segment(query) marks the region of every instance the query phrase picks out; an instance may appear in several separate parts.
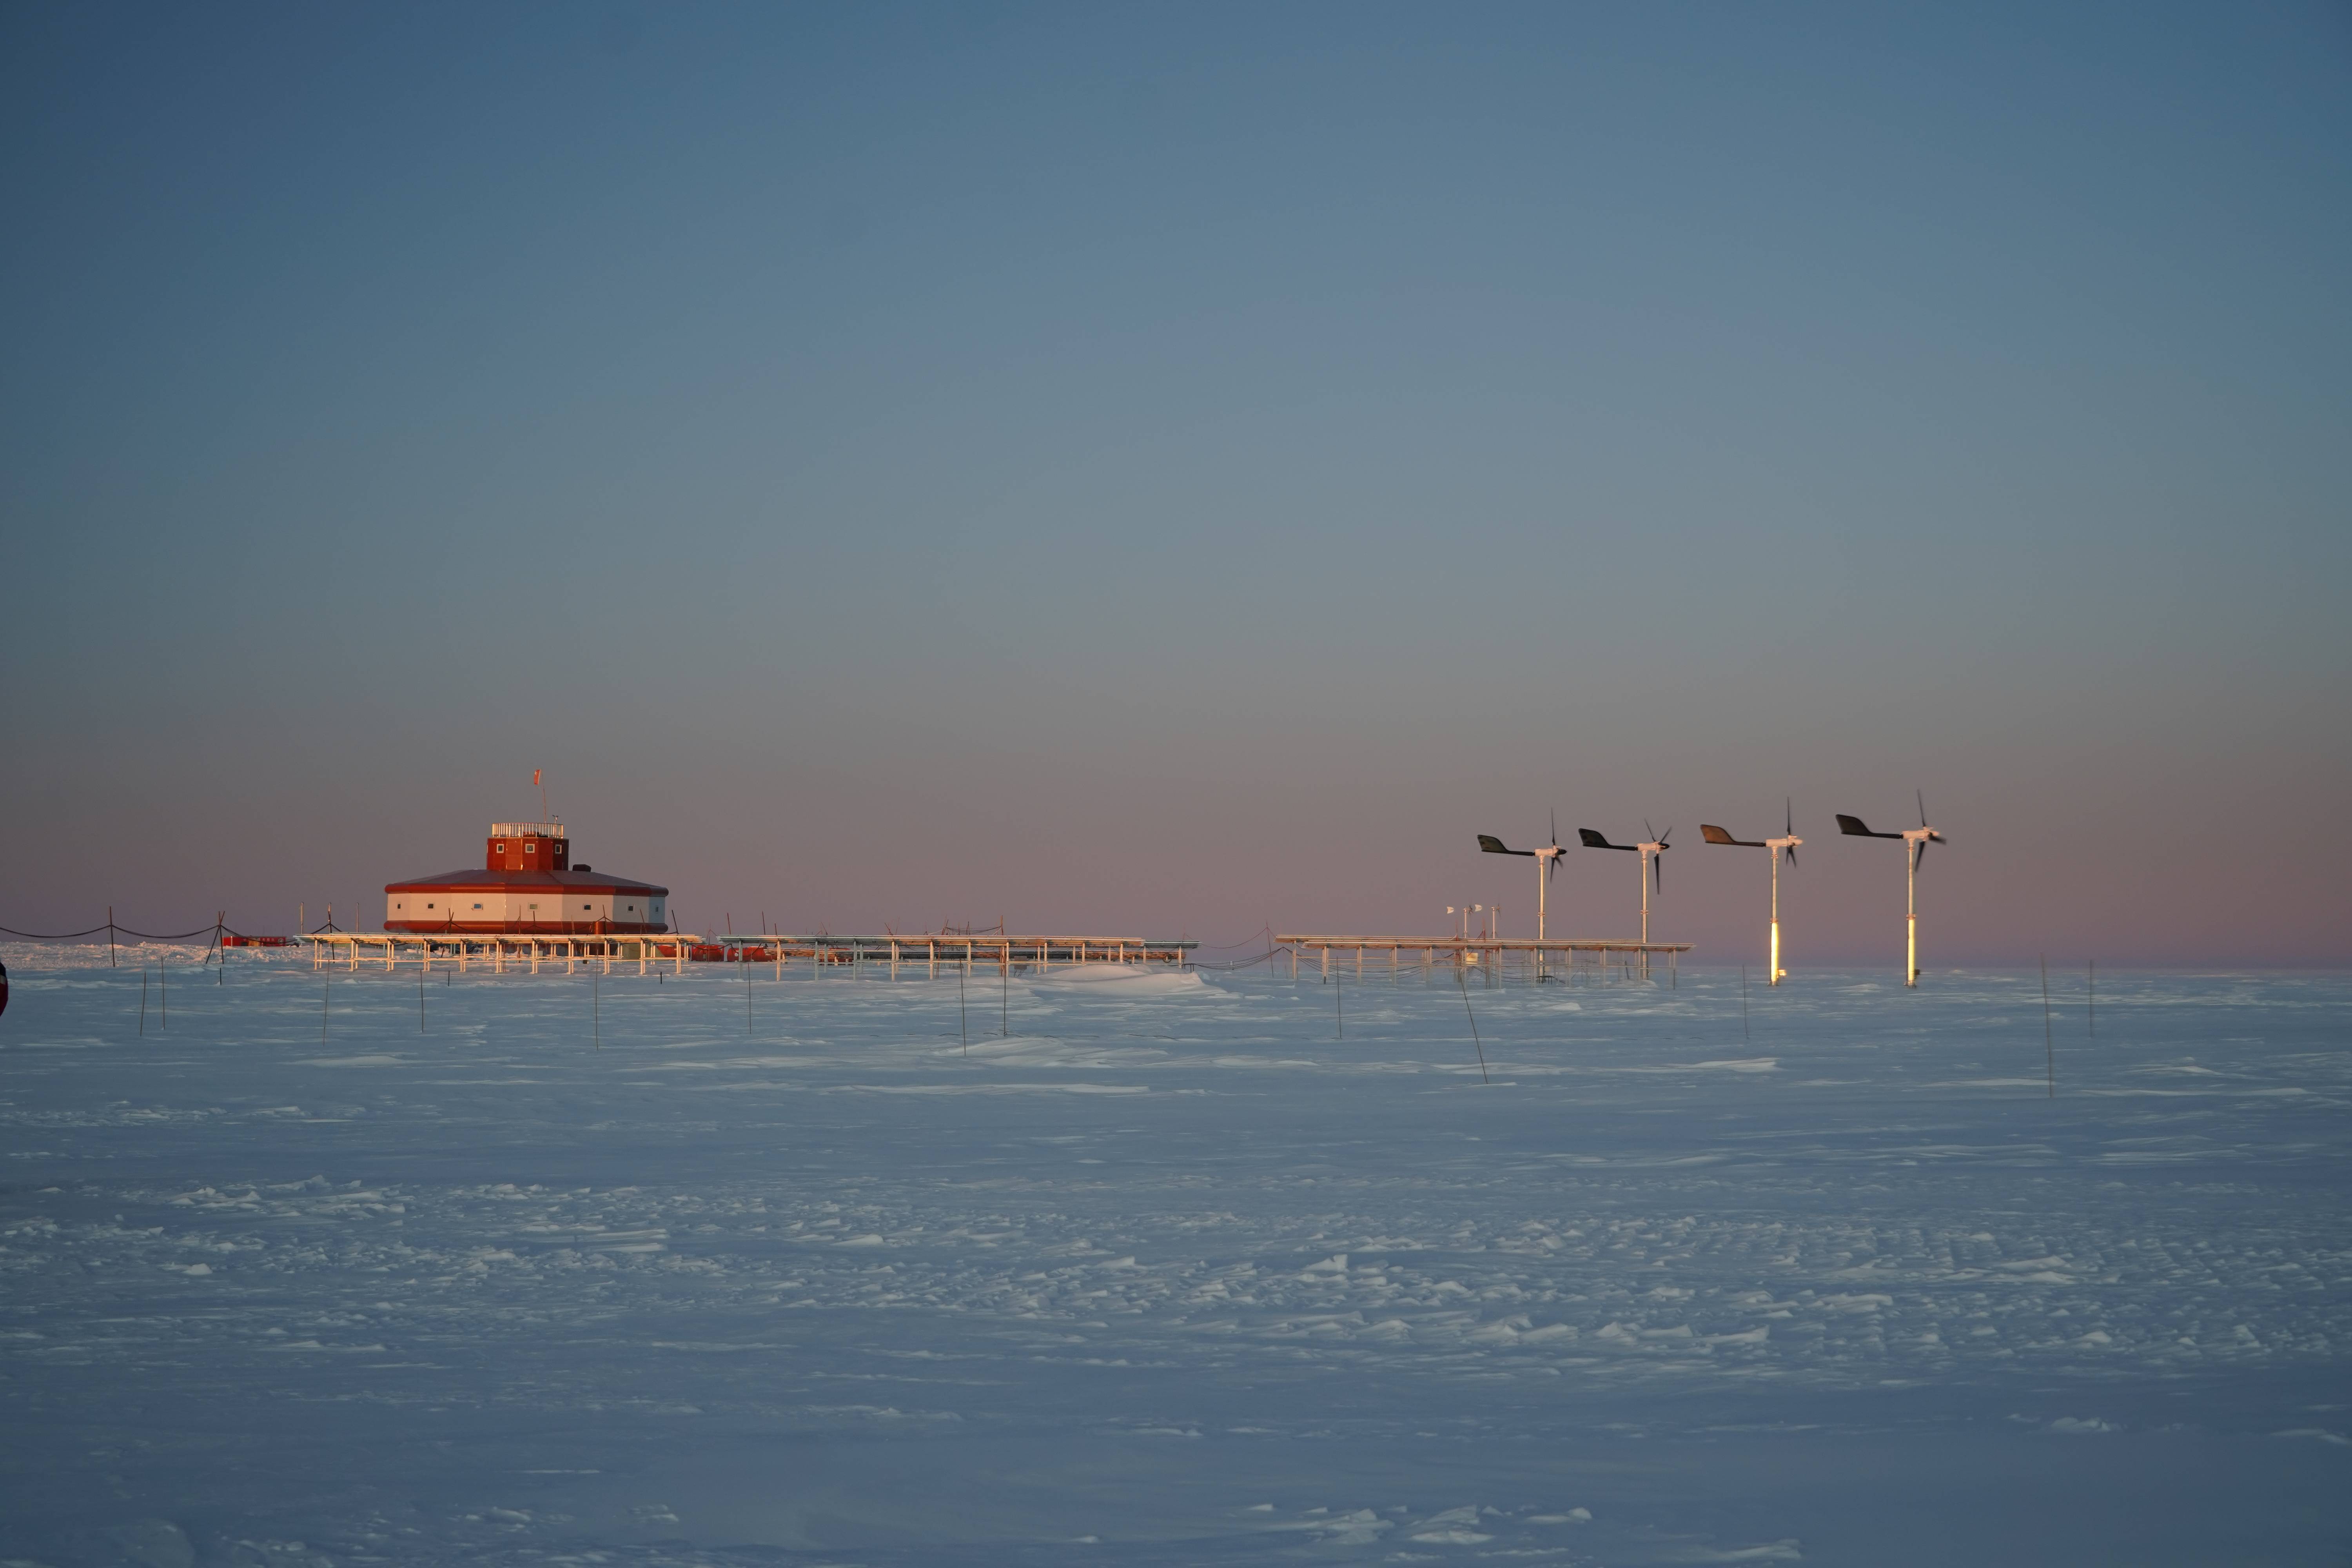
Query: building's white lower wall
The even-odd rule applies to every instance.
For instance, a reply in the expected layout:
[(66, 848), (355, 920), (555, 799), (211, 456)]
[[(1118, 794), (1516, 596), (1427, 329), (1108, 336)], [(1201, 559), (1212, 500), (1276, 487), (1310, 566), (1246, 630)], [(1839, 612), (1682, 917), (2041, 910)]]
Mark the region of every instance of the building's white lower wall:
[(667, 917), (663, 896), (548, 889), (477, 890), (460, 889), (386, 894), (385, 923), (420, 925), (450, 921), (459, 925), (491, 923), (513, 926), (578, 924), (604, 921), (624, 925), (663, 924)]

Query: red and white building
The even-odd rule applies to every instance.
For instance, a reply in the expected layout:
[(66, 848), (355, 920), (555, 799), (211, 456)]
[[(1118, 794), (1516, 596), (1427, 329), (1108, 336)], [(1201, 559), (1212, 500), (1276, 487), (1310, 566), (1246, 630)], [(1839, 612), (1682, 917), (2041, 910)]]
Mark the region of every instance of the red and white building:
[(586, 865), (572, 867), (566, 830), (561, 823), (492, 823), (483, 868), (461, 870), (386, 885), (385, 931), (431, 935), (438, 932), (564, 935), (657, 933), (667, 931), (667, 888), (595, 872)]

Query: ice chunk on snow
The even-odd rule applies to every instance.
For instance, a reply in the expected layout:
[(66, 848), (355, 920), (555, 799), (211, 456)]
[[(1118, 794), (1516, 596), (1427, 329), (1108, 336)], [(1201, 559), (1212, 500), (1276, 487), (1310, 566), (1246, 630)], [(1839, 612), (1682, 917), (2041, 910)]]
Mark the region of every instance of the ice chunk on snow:
[(1705, 1563), (1723, 1563), (1758, 1562), (1799, 1561), (1802, 1558), (1799, 1542), (1792, 1538), (1748, 1547), (1726, 1549), (1691, 1548), (1674, 1553), (1667, 1561)]
[(1492, 1540), (1493, 1536), (1475, 1528), (1480, 1522), (1480, 1510), (1475, 1504), (1446, 1510), (1421, 1521), (1407, 1538), (1423, 1543), (1464, 1545), (1482, 1543)]

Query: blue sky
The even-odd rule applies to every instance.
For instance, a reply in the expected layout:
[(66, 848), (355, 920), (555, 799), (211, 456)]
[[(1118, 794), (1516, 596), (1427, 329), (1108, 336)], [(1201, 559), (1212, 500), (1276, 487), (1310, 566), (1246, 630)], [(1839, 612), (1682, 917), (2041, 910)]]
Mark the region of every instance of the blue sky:
[[(1661, 928), (1729, 963), (1758, 945), (1761, 866), (1696, 844), (1701, 817), (1746, 832), (1798, 797), (1809, 950), (1875, 959), (1901, 907), (1892, 847), (1832, 840), (1832, 810), (1900, 816), (1919, 787), (1948, 833), (1928, 927), (1956, 961), (2091, 952), (2118, 962), (2343, 962), (2352, 859), (2330, 827), (2352, 794), (2345, 710), (2352, 480), (2352, 26), (2340, 7), (16, 7), (0, 16), (0, 185), (10, 205), (0, 504), (8, 542), (0, 924), (54, 929), (104, 907), (285, 929), (297, 900), (375, 909), (383, 881), (469, 863), (488, 819), (527, 812), (538, 765), (592, 864), (671, 885), (686, 921), (868, 929), (971, 920), (1238, 937), (1257, 926), (1436, 931), (1445, 902), (1531, 903), (1520, 863), (1468, 854), (1475, 832), (1678, 825)], [(1597, 855), (1557, 883), (1566, 925), (1595, 935), (1625, 927), (1631, 876)]]

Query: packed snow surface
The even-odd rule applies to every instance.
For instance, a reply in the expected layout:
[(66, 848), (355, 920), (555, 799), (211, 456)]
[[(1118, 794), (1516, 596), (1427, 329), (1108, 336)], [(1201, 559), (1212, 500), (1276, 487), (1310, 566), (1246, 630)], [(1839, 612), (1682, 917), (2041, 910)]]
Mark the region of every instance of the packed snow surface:
[(2050, 1048), (2038, 974), (1805, 973), (1747, 997), (1735, 971), (1536, 987), (1093, 969), (1006, 984), (728, 971), (431, 974), (236, 953), (224, 975), (172, 954), (167, 1028), (153, 952), (4, 948), (16, 992), (0, 1028), (0, 1560), (56, 1564), (558, 1563), (2342, 1563), (2352, 1543), (2352, 978), (2102, 973), (2095, 1036), (2078, 970), (2054, 975)]

